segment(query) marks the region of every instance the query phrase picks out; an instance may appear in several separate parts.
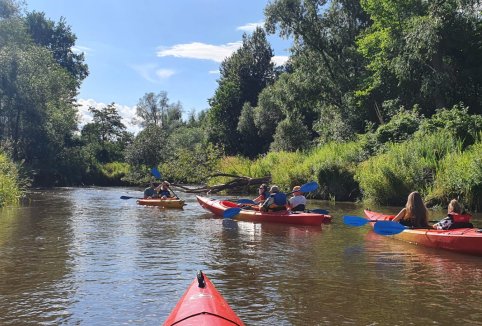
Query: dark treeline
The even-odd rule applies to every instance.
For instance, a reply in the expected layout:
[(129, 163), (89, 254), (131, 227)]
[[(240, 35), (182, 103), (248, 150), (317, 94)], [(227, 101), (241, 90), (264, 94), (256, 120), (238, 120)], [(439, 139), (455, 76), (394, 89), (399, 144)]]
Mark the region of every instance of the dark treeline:
[[(242, 46), (221, 64), (218, 85), (205, 110), (197, 115), (192, 112), (186, 122), (182, 118), (182, 103), (170, 101), (166, 92), (148, 92), (138, 100), (136, 121), (142, 129), (136, 136), (126, 131), (114, 103), (102, 109), (91, 108), (94, 120), (78, 131), (76, 96), (79, 85), (89, 75), (84, 55), (72, 52), (76, 37), (65, 21), (53, 22), (37, 11), (23, 14), (15, 0), (0, 0), (0, 151), (9, 157), (32, 182), (39, 185), (122, 184), (138, 184), (147, 181), (149, 168), (156, 165), (167, 179), (177, 182), (191, 183), (204, 182), (214, 170), (257, 177), (269, 176), (284, 187), (303, 182), (303, 178), (315, 178), (322, 186), (317, 197), (353, 200), (372, 198), (382, 203), (397, 203), (411, 190), (419, 190), (440, 204), (452, 196), (473, 197), (482, 186), (482, 178), (469, 178), (473, 185), (466, 189), (433, 190), (442, 188), (440, 165), (422, 166), (427, 157), (422, 154), (406, 179), (415, 178), (419, 168), (424, 171), (423, 183), (403, 182), (395, 167), (391, 182), (385, 182), (383, 191), (377, 192), (369, 177), (377, 174), (368, 167), (389, 161), (386, 156), (403, 150), (399, 147), (422, 142), (444, 129), (448, 129), (454, 145), (446, 151), (477, 157), (482, 127), (482, 4), (476, 0), (446, 0), (438, 1), (404, 0), (321, 1), (317, 0), (272, 0), (265, 7), (265, 26), (243, 36)], [(293, 40), (289, 59), (283, 67), (273, 65), (273, 51), (267, 40), (267, 33)], [(275, 172), (281, 156), (290, 157), (291, 152), (311, 167), (305, 172), (285, 178)], [(337, 155), (334, 144), (344, 148), (353, 144), (357, 154), (335, 164), (330, 155)], [(227, 165), (230, 155), (248, 159), (236, 163), (237, 171)], [(257, 172), (252, 168), (258, 164), (264, 165)], [(339, 184), (338, 189), (331, 189), (329, 184)], [(446, 156), (435, 156), (439, 162)], [(478, 206), (477, 199), (471, 205)]]

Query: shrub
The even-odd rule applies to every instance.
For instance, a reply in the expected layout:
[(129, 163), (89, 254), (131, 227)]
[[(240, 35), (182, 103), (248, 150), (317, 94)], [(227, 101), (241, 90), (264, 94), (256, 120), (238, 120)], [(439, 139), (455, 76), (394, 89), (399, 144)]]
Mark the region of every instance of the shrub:
[(23, 193), (21, 184), (23, 183), (20, 179), (18, 167), (4, 154), (0, 152), (0, 207), (11, 204), (17, 203)]
[(446, 156), (437, 170), (433, 188), (428, 197), (432, 201), (445, 205), (452, 199), (456, 198), (466, 206), (476, 210), (482, 209), (482, 140), (482, 134), (480, 134), (479, 139), (476, 143), (463, 152), (458, 151)]
[(375, 156), (360, 164), (356, 170), (355, 177), (359, 182), (365, 199), (388, 205), (402, 205), (410, 192), (416, 190), (426, 195), (433, 182), (436, 171), (441, 161), (447, 154), (459, 151), (462, 144), (451, 134), (445, 131), (440, 131), (432, 134), (417, 133), (412, 140), (402, 143), (389, 145), (385, 153)]

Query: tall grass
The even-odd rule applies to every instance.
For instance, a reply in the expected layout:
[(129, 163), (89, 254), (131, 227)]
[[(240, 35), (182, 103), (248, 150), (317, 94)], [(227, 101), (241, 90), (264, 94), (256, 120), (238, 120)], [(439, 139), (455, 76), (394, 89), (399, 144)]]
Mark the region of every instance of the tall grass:
[(429, 199), (445, 204), (449, 202), (451, 199), (456, 198), (467, 207), (480, 211), (482, 208), (482, 134), (480, 134), (478, 141), (463, 152), (458, 151), (450, 154), (445, 157), (437, 169), (433, 187), (428, 196)]
[(22, 195), (21, 185), (18, 168), (4, 153), (0, 153), (0, 207), (11, 204), (17, 203)]
[[(285, 191), (291, 190), (294, 185), (301, 185), (307, 182), (315, 180), (320, 184), (319, 190), (315, 193), (318, 198), (334, 198), (344, 200), (349, 199), (353, 200), (358, 192), (358, 186), (354, 178), (355, 165), (361, 160), (362, 148), (356, 143), (337, 143), (333, 142), (309, 152), (271, 152), (253, 161), (240, 157), (226, 157), (222, 159), (219, 165), (220, 172), (228, 174), (242, 175), (255, 178), (271, 176), (271, 183), (279, 186)], [(215, 182), (226, 182), (230, 178), (217, 178)]]
[(446, 131), (440, 131), (432, 134), (417, 133), (411, 140), (403, 143), (388, 145), (385, 153), (373, 157), (362, 163), (357, 167), (355, 177), (359, 182), (365, 199), (381, 204), (402, 205), (410, 192), (416, 190), (427, 196), (435, 177), (436, 172), (445, 156), (453, 152), (457, 153), (461, 151), (462, 143), (450, 133)]

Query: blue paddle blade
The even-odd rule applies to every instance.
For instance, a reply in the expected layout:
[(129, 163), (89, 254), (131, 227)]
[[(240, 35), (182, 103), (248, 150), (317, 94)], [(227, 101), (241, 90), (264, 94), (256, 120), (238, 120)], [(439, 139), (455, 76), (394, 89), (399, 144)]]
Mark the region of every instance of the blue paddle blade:
[(156, 167), (152, 167), (154, 168), (151, 168), (151, 174), (157, 179), (161, 179), (161, 175), (157, 168)]
[(356, 227), (365, 225), (366, 224), (370, 221), (369, 220), (365, 218), (357, 216), (343, 216), (343, 222), (348, 225), (352, 226), (356, 226)]
[(300, 187), (300, 191), (303, 192), (310, 192), (315, 191), (318, 187), (318, 183), (314, 181), (305, 184)]
[(394, 235), (402, 232), (407, 228), (401, 224), (397, 222), (389, 221), (377, 221), (374, 226), (374, 231), (378, 234), (387, 236), (388, 235)]
[(238, 215), (241, 210), (241, 208), (238, 208), (234, 207), (232, 208), (228, 208), (228, 209), (224, 211), (223, 216), (225, 218), (232, 218), (237, 215)]
[(321, 214), (327, 215), (328, 213), (329, 215), (329, 211), (322, 209), (314, 209), (309, 211), (312, 213)]
[(237, 202), (237, 203), (242, 204), (254, 204), (252, 205), (258, 204), (252, 200), (248, 199), (239, 199)]

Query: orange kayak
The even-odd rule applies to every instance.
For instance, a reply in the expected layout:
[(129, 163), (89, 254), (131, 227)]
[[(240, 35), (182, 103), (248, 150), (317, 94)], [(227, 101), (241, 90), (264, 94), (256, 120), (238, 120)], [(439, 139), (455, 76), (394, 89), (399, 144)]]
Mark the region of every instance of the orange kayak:
[[(330, 223), (332, 218), (330, 215), (316, 213), (298, 212), (292, 212), (287, 210), (272, 212), (264, 212), (257, 210), (242, 209), (234, 218), (237, 220), (256, 222), (267, 222), (289, 224), (320, 226), (325, 223)], [(216, 215), (222, 217), (225, 211), (230, 208), (239, 207), (237, 203), (225, 200), (220, 200), (210, 199), (205, 197), (197, 196), (197, 200), (202, 207)]]
[[(474, 228), (459, 228), (455, 229), (446, 230), (426, 229), (407, 229), (400, 233), (392, 236), (394, 238), (408, 242), (434, 248), (439, 248), (457, 252), (482, 256), (482, 229)], [(394, 216), (375, 212), (368, 210), (364, 210), (365, 214), (369, 220), (390, 220), (394, 218)]]
[(244, 325), (244, 324), (217, 290), (208, 278), (200, 270), (196, 277), (187, 290), (178, 302), (164, 323), (163, 326), (179, 325), (177, 326), (198, 325), (223, 326)]
[(139, 199), (137, 200), (137, 204), (142, 205), (153, 206), (157, 206), (165, 208), (182, 208), (186, 205), (184, 201), (176, 198), (170, 198), (164, 199), (156, 198), (152, 198), (150, 199)]

